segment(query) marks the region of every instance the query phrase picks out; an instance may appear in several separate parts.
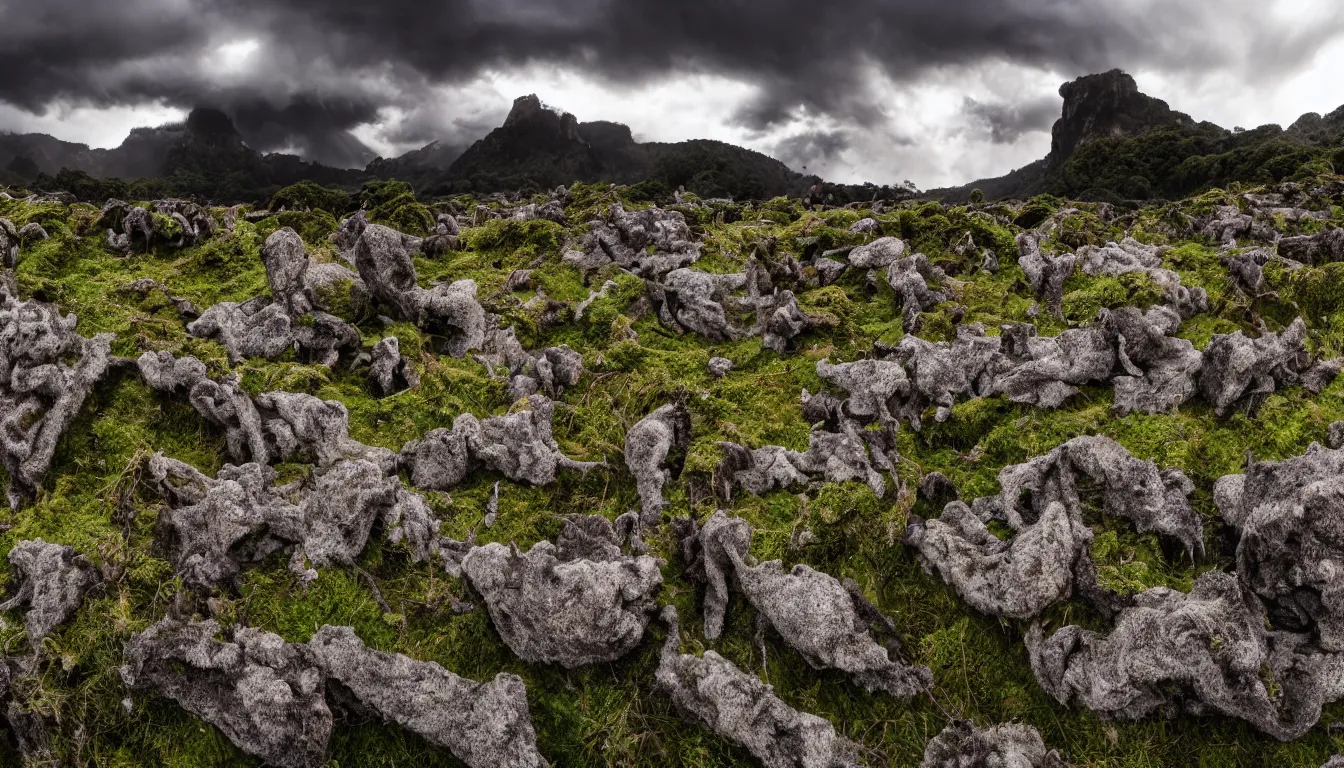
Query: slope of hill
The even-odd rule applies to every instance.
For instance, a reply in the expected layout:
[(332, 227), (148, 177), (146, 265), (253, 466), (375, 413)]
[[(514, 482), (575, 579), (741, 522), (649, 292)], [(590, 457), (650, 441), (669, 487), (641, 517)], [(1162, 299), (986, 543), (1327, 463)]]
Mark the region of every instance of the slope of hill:
[(1026, 198), (1046, 192), (1059, 196), (1101, 201), (1182, 197), (1231, 182), (1268, 183), (1327, 170), (1344, 140), (1344, 106), (1325, 117), (1313, 113), (1301, 117), (1287, 132), (1272, 124), (1249, 131), (1229, 130), (1170, 109), (1166, 102), (1141, 93), (1132, 77), (1118, 70), (1077, 79), (1060, 87), (1063, 113), (1052, 129), (1052, 149), (1045, 158), (1001, 177), (980, 180), (958, 187), (928, 191), (928, 197), (950, 201), (967, 200), (977, 188), (988, 199)]

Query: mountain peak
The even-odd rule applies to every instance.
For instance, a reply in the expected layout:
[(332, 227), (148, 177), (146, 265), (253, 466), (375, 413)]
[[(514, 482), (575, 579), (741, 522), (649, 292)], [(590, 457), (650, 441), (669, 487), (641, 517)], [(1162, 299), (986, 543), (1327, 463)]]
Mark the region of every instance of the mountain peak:
[(1052, 128), (1052, 146), (1049, 158), (1051, 166), (1062, 164), (1078, 146), (1087, 141), (1108, 136), (1140, 134), (1164, 125), (1190, 125), (1194, 122), (1188, 115), (1171, 110), (1167, 102), (1142, 94), (1132, 76), (1119, 69), (1085, 76), (1061, 85), (1059, 92), (1063, 100), (1062, 115)]

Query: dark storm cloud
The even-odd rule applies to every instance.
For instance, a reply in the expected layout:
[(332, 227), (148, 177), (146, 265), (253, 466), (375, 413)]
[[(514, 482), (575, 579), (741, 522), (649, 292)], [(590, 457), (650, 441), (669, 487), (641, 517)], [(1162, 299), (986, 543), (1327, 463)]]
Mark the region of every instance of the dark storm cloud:
[(771, 154), (789, 166), (798, 169), (815, 168), (818, 162), (831, 162), (852, 145), (851, 137), (843, 131), (814, 130), (788, 137), (778, 142), (773, 148)]
[(987, 129), (991, 141), (996, 144), (1011, 144), (1023, 134), (1032, 131), (1048, 131), (1061, 112), (1058, 98), (1041, 98), (1018, 104), (995, 103), (983, 102), (967, 97), (963, 103), (963, 112), (974, 122)]
[[(898, 83), (918, 81), (943, 69), (1004, 61), (1077, 75), (1117, 67), (1175, 72), (1233, 70), (1264, 79), (1298, 68), (1344, 25), (1344, 4), (1322, 23), (1303, 24), (1268, 17), (1259, 2), (1236, 0), (1200, 3), (1092, 0), (863, 0), (842, 4), (802, 0), (450, 0), (428, 3), (418, 0), (127, 0), (0, 0), (0, 99), (36, 111), (53, 102), (105, 105), (160, 101), (183, 107), (206, 99), (244, 117), (253, 141), (290, 144), (341, 154), (337, 135), (391, 106), (408, 113), (425, 107), (433, 83), (463, 82), (479, 72), (539, 63), (564, 65), (620, 86), (678, 73), (712, 73), (749, 81), (761, 88), (760, 98), (742, 106), (735, 118), (742, 126), (762, 131), (801, 115), (823, 115), (867, 128), (880, 123), (891, 113), (864, 85), (873, 70)], [(258, 39), (261, 64), (240, 81), (213, 69), (208, 53), (214, 45), (238, 39)], [(1002, 137), (1036, 119), (1028, 115), (981, 114)]]

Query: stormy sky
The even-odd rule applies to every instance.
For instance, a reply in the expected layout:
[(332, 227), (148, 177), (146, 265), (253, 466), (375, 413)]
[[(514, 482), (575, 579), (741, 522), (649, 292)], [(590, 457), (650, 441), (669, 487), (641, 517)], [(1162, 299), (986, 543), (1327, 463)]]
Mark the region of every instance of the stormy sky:
[(362, 167), (374, 153), (391, 156), (436, 140), (466, 145), (502, 121), (514, 97), (531, 92), (583, 119), (627, 122), (640, 140), (722, 139), (773, 154), (793, 166), (839, 181), (914, 182), (924, 189), (1007, 172), (1047, 153), (1050, 125), (1059, 113), (1058, 85), (1077, 76), (1120, 66), (1135, 76), (1141, 89), (1192, 115), (1231, 127), (1290, 122), (1305, 111), (1329, 112), (1344, 103), (1344, 6), (1336, 0), (855, 0), (843, 4), (796, 0), (382, 0), (0, 0), (0, 130), (39, 131), (97, 146), (116, 146), (132, 127), (180, 119), (193, 104), (219, 107), (232, 114), (245, 137), (257, 149), (292, 151), (328, 164)]

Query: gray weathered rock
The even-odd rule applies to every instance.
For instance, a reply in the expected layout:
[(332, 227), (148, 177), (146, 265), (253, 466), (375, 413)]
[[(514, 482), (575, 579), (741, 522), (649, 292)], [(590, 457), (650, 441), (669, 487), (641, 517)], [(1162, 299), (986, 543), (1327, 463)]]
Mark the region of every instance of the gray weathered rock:
[(948, 279), (943, 271), (931, 263), (926, 255), (918, 253), (891, 263), (887, 273), (887, 281), (895, 292), (902, 308), (902, 327), (908, 332), (915, 330), (921, 313), (932, 309), (938, 304), (948, 300), (948, 294), (930, 288), (929, 283), (941, 284)]
[(361, 459), (376, 465), (385, 473), (393, 473), (397, 465), (396, 454), (390, 450), (362, 444), (349, 438), (349, 414), (344, 404), (336, 400), (323, 400), (305, 393), (268, 392), (258, 395), (255, 401), (266, 435), (269, 459), (272, 463), (299, 459), (323, 469), (346, 459)]
[(733, 368), (734, 364), (731, 360), (720, 357), (712, 357), (708, 364), (708, 368), (711, 374), (716, 378), (722, 378), (728, 374)]
[(982, 729), (967, 721), (957, 721), (950, 724), (927, 744), (920, 768), (1068, 768), (1068, 764), (1061, 758), (1056, 750), (1048, 750), (1035, 727), (1024, 724), (1005, 724)]
[(1076, 254), (1047, 255), (1041, 250), (1039, 235), (1029, 232), (1022, 232), (1016, 238), (1019, 251), (1018, 263), (1024, 272), (1029, 286), (1038, 301), (1042, 302), (1056, 317), (1062, 317), (1063, 284), (1077, 268), (1080, 257)]
[(1321, 392), (1337, 376), (1344, 363), (1341, 359), (1314, 363), (1305, 346), (1306, 327), (1300, 316), (1281, 333), (1264, 332), (1258, 338), (1250, 339), (1240, 332), (1214, 335), (1204, 350), (1199, 386), (1201, 396), (1213, 406), (1217, 415), (1224, 416), (1237, 407), (1255, 411), (1263, 398), (1278, 388), (1300, 383), (1312, 392)]
[(87, 591), (101, 581), (101, 574), (85, 557), (76, 554), (72, 547), (46, 542), (40, 538), (18, 542), (10, 551), (8, 557), (14, 576), (20, 582), (16, 594), (0, 606), (0, 611), (8, 611), (27, 605), (25, 628), (31, 645), (37, 648), (52, 630), (73, 616), (80, 606)]
[(1202, 287), (1188, 288), (1182, 285), (1180, 275), (1173, 271), (1162, 268), (1162, 254), (1165, 249), (1155, 246), (1147, 246), (1127, 236), (1118, 244), (1113, 242), (1102, 246), (1085, 246), (1077, 251), (1083, 273), (1093, 276), (1116, 276), (1132, 273), (1144, 274), (1164, 290), (1164, 303), (1179, 313), (1181, 317), (1188, 318), (1200, 312), (1207, 312), (1209, 308), (1208, 294)]
[[(917, 432), (921, 429), (923, 415), (928, 408), (936, 406), (935, 421), (942, 423), (949, 418), (958, 397), (981, 397), (994, 393), (993, 379), (1000, 362), (1001, 338), (986, 335), (983, 325), (958, 325), (956, 340), (952, 343), (927, 341), (907, 333), (893, 351), (893, 358), (905, 367), (910, 382), (909, 395), (899, 403), (899, 410), (892, 411), (894, 416), (909, 423)], [(889, 399), (886, 407), (890, 410), (894, 403)]]
[(881, 226), (878, 221), (870, 217), (866, 217), (857, 221), (848, 228), (849, 233), (866, 235), (881, 232)]
[(855, 248), (848, 253), (848, 262), (851, 267), (865, 270), (882, 268), (887, 267), (904, 257), (906, 250), (905, 242), (895, 237), (882, 237), (870, 243)]
[(1297, 262), (1312, 265), (1344, 261), (1344, 229), (1334, 226), (1327, 226), (1315, 234), (1280, 238), (1276, 244), (1279, 255)]
[(255, 300), (240, 304), (225, 301), (214, 305), (186, 327), (189, 333), (200, 338), (215, 338), (227, 349), (231, 362), (237, 363), (250, 358), (276, 359), (291, 350), (297, 350), (301, 360), (328, 366), (334, 365), (343, 353), (354, 355), (360, 347), (361, 337), (357, 329), (335, 316), (316, 311), (299, 318), (291, 316), (280, 302), (263, 305)]
[(1214, 212), (1203, 217), (1203, 222), (1199, 225), (1198, 233), (1204, 236), (1211, 237), (1220, 244), (1235, 246), (1237, 238), (1251, 235), (1255, 222), (1253, 217), (1243, 213), (1237, 206), (1219, 206)]
[(1344, 652), (1344, 587), (1338, 575), (1344, 564), (1344, 522), (1339, 515), (1339, 505), (1344, 496), (1344, 451), (1327, 449), (1313, 443), (1302, 456), (1254, 463), (1243, 474), (1222, 476), (1214, 485), (1214, 500), (1221, 514), (1240, 534), (1237, 550), (1237, 571), (1243, 582), (1265, 602), (1276, 627), (1312, 634), (1321, 648), (1334, 653)]
[(641, 502), (641, 519), (646, 526), (657, 523), (666, 504), (662, 494), (663, 485), (672, 478), (672, 471), (664, 467), (667, 457), (675, 450), (683, 453), (690, 444), (691, 420), (689, 411), (683, 403), (672, 403), (660, 407), (630, 428), (625, 437), (624, 458), (627, 467), (635, 478)]
[(1195, 395), (1204, 358), (1190, 341), (1176, 337), (1181, 321), (1181, 315), (1171, 307), (1154, 307), (1143, 313), (1131, 306), (1102, 312), (1101, 325), (1115, 341), (1118, 369), (1111, 381), (1115, 394), (1113, 409), (1120, 416), (1133, 412), (1148, 413), (1171, 413)]
[(188, 711), (218, 728), (235, 746), (277, 768), (317, 768), (324, 763), (333, 720), (324, 698), (325, 688), (321, 671), (306, 661), (300, 647), (290, 645), (277, 635), (245, 627), (234, 629), (230, 640), (215, 640), (222, 630), (214, 620), (189, 623), (165, 619), (132, 636), (125, 649), (125, 664), (120, 671), (122, 680), (131, 691), (152, 691), (172, 699)]
[(419, 386), (419, 375), (409, 361), (401, 355), (398, 339), (392, 335), (380, 340), (373, 348), (369, 376), (375, 390), (380, 396), (385, 397)]
[(740, 327), (729, 316), (739, 314), (746, 302), (733, 296), (733, 292), (746, 289), (749, 283), (745, 273), (713, 274), (685, 268), (673, 270), (667, 274), (662, 284), (648, 283), (650, 293), (663, 325), (684, 330), (715, 340), (736, 340), (749, 335), (750, 331)]
[(533, 663), (552, 663), (571, 668), (621, 659), (639, 645), (656, 604), (652, 595), (662, 582), (658, 561), (646, 555), (609, 560), (561, 559), (555, 545), (542, 540), (524, 554), (516, 546), (493, 543), (470, 550), (462, 563), (463, 572), (475, 591), (480, 594), (502, 639), (522, 660)]
[(140, 278), (122, 287), (122, 290), (137, 293), (142, 296), (146, 296), (155, 291), (162, 293), (169, 303), (173, 305), (181, 316), (191, 318), (198, 318), (201, 313), (194, 303), (187, 299), (173, 295), (168, 287), (151, 278)]
[(880, 499), (886, 492), (886, 481), (873, 465), (867, 451), (867, 443), (854, 423), (847, 420), (838, 433), (815, 427), (810, 434), (808, 451), (801, 453), (776, 446), (767, 446), (753, 450), (731, 443), (719, 443), (725, 452), (725, 457), (716, 472), (725, 495), (730, 495), (731, 486), (737, 486), (755, 495), (762, 495), (776, 489), (784, 489), (807, 484), (813, 476), (838, 483), (854, 480), (867, 483)]
[(745, 748), (766, 768), (848, 768), (860, 765), (857, 747), (836, 733), (834, 727), (822, 718), (793, 709), (775, 695), (772, 687), (745, 673), (713, 651), (706, 651), (702, 657), (679, 653), (680, 635), (675, 607), (668, 606), (663, 609), (663, 617), (670, 627), (656, 676), (658, 690), (670, 699), (686, 720), (707, 728), (733, 743)]
[[(1266, 616), (1256, 597), (1243, 589), (1233, 574), (1211, 571), (1201, 574), (1188, 594), (1164, 588), (1149, 589), (1134, 597), (1134, 605), (1121, 611), (1109, 636), (1068, 625), (1047, 638), (1038, 624), (1025, 637), (1033, 671), (1040, 685), (1064, 706), (1082, 706), (1108, 717), (1138, 719), (1157, 712), (1236, 717), (1283, 741), (1301, 737), (1318, 721), (1323, 704), (1343, 697), (1340, 657), (1304, 648), (1301, 636), (1266, 632)], [(1279, 691), (1272, 696), (1266, 673)]]
[(7, 269), (12, 270), (16, 268), (20, 250), (20, 239), (18, 230), (10, 220), (5, 218), (0, 218), (0, 265)]
[(689, 266), (699, 259), (701, 245), (695, 241), (683, 213), (656, 208), (627, 212), (619, 201), (613, 203), (606, 218), (590, 223), (590, 231), (582, 245), (583, 251), (565, 255), (565, 261), (575, 264), (586, 273), (612, 262), (645, 279), (654, 279), (673, 270)]
[(1117, 360), (1116, 350), (1104, 330), (1097, 326), (1069, 329), (1054, 337), (1036, 336), (1036, 326), (1028, 324), (1006, 323), (1001, 328), (1002, 348), (1005, 356), (992, 385), (992, 391), (1002, 394), (1012, 402), (1025, 403), (1044, 408), (1056, 408), (1087, 384), (1105, 382), (1113, 375)]
[(820, 360), (815, 367), (819, 378), (845, 391), (849, 396), (844, 405), (844, 414), (863, 423), (877, 422), (894, 431), (899, 429), (898, 414), (901, 402), (910, 391), (910, 382), (901, 363), (896, 361), (866, 360), (832, 365), (828, 360)]
[(142, 378), (151, 388), (165, 393), (186, 392), (193, 407), (209, 422), (224, 429), (230, 456), (237, 462), (253, 461), (269, 463), (270, 454), (261, 416), (252, 399), (240, 386), (241, 376), (236, 374), (216, 379), (209, 378), (204, 363), (193, 357), (174, 358), (170, 352), (145, 352), (136, 362)]
[(585, 472), (595, 467), (605, 466), (605, 462), (579, 462), (564, 456), (552, 437), (551, 426), (554, 414), (554, 403), (543, 395), (535, 394), (521, 401), (525, 406), (508, 415), (491, 417), (481, 420), (467, 412), (456, 417), (452, 428), (431, 430), (420, 439), (409, 443), (401, 450), (401, 462), (407, 468), (414, 486), (434, 490), (448, 490), (463, 480), (470, 471), (479, 466), (502, 474), (511, 480), (540, 486), (553, 483), (560, 468)]
[(812, 266), (816, 271), (820, 286), (826, 286), (837, 282), (847, 269), (849, 265), (843, 262), (820, 256), (813, 260)]
[(476, 299), (476, 283), (468, 279), (426, 289), (419, 287), (411, 253), (419, 244), (416, 239), (381, 225), (366, 225), (354, 245), (353, 256), (359, 274), (374, 300), (394, 309), (401, 318), (411, 321), (429, 333), (447, 338), (443, 350), (455, 357), (464, 357), (469, 350), (482, 348), (487, 328), (484, 310)]
[(500, 672), (491, 682), (480, 683), (460, 677), (434, 663), (418, 661), (400, 654), (385, 653), (368, 648), (350, 627), (337, 627), (323, 626), (303, 648), (305, 657), (313, 662), (328, 678), (328, 685), (337, 684), (365, 709), (416, 734), (451, 753), (471, 768), (541, 768), (547, 764), (538, 751), (523, 681), (515, 675)]
[(108, 369), (112, 333), (97, 334), (92, 340), (76, 333), (76, 315), (62, 315), (56, 306), (36, 301), (21, 301), (0, 289), (0, 439), (3, 443), (4, 465), (8, 475), (8, 495), (11, 506), (17, 507), (21, 498), (34, 495), (50, 467), (58, 443), (92, 389)]
[(277, 230), (266, 239), (261, 248), (261, 255), (266, 269), (269, 285), (275, 301), (291, 316), (304, 314), (314, 309), (304, 289), (304, 279), (309, 266), (309, 259), (302, 239), (292, 228), (284, 227)]
[(1016, 619), (1034, 618), (1049, 606), (1070, 596), (1073, 590), (1075, 565), (1094, 536), (1062, 503), (1051, 503), (1034, 523), (1023, 525), (1009, 541), (1003, 541), (996, 537), (965, 503), (953, 501), (944, 508), (941, 517), (926, 521), (914, 516), (908, 521), (905, 542), (917, 548), (926, 569), (934, 570), (973, 608), (988, 615)]
[(871, 621), (865, 614), (875, 612), (859, 593), (830, 576), (800, 563), (786, 572), (779, 560), (749, 566), (747, 560), (750, 529), (745, 522), (717, 511), (697, 535), (699, 557), (709, 588), (706, 600), (706, 634), (711, 640), (718, 636), (726, 603), (726, 577), (730, 572), (739, 588), (765, 621), (814, 668), (842, 670), (868, 691), (880, 690), (904, 699), (930, 687), (933, 681), (927, 668), (905, 665), (891, 658), (888, 649), (875, 642), (869, 633)]

